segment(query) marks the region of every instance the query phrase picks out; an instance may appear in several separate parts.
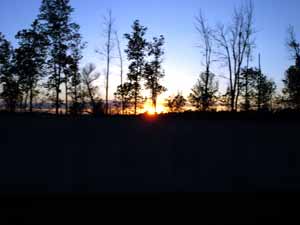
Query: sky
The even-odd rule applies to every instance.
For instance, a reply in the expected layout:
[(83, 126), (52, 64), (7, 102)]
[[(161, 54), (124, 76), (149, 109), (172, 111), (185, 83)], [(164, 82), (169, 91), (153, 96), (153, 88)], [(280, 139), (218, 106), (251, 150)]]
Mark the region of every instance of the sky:
[[(81, 32), (84, 39), (87, 43), (87, 47), (84, 51), (84, 57), (81, 63), (82, 66), (89, 62), (97, 65), (97, 70), (102, 74), (102, 78), (97, 82), (104, 93), (104, 74), (105, 62), (96, 52), (103, 44), (102, 29), (103, 17), (111, 8), (115, 22), (115, 27), (122, 38), (121, 42), (123, 50), (126, 46), (126, 41), (123, 36), (124, 33), (130, 33), (132, 24), (135, 19), (139, 19), (142, 25), (148, 27), (146, 38), (150, 40), (154, 36), (164, 35), (166, 40), (164, 62), (163, 66), (167, 74), (162, 83), (169, 89), (162, 97), (167, 97), (180, 91), (187, 96), (197, 79), (200, 72), (204, 70), (202, 57), (197, 46), (199, 44), (198, 37), (194, 24), (195, 18), (200, 9), (212, 26), (218, 23), (229, 23), (234, 8), (244, 2), (243, 0), (70, 0), (75, 11), (72, 17), (81, 27)], [(255, 10), (256, 43), (257, 47), (254, 54), (253, 66), (257, 66), (257, 54), (261, 53), (262, 68), (265, 74), (274, 80), (279, 88), (281, 88), (285, 70), (294, 63), (289, 56), (285, 43), (287, 36), (287, 27), (292, 24), (300, 39), (300, 0), (254, 0)], [(0, 0), (0, 30), (13, 45), (17, 45), (13, 37), (19, 30), (28, 28), (38, 14), (41, 0)], [(114, 59), (112, 69), (110, 95), (112, 96), (120, 80), (119, 75), (118, 60)], [(215, 63), (212, 69), (214, 73), (226, 76), (226, 69)], [(221, 89), (225, 87), (227, 81), (220, 79)]]

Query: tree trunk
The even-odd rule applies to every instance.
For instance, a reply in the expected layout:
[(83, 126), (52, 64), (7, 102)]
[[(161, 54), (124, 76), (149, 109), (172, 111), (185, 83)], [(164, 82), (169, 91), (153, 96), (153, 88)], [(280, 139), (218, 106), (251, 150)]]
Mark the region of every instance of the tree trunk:
[(33, 111), (33, 89), (31, 86), (30, 93), (30, 113), (34, 112)]
[(109, 105), (108, 101), (109, 89), (109, 76), (110, 68), (109, 70), (110, 64), (110, 60), (108, 56), (107, 58), (107, 68), (106, 83), (106, 110), (105, 108), (106, 112), (106, 115), (108, 115), (108, 109)]
[(59, 65), (58, 71), (56, 83), (56, 113), (57, 117), (59, 114), (59, 107), (60, 109), (59, 102), (60, 86), (60, 78), (61, 72), (61, 68)]
[(109, 81), (110, 67), (110, 63), (111, 57), (110, 59), (111, 49), (111, 41), (112, 25), (113, 21), (112, 23), (111, 10), (109, 13), (108, 29), (107, 32), (107, 44), (106, 48), (107, 52), (106, 51), (107, 63), (106, 86), (106, 115), (110, 114), (109, 113), (109, 105), (108, 101), (109, 95)]
[(68, 107), (69, 109), (68, 102), (68, 77), (66, 74), (65, 89), (65, 113), (67, 116), (68, 112)]
[(209, 77), (210, 69), (208, 65), (207, 64), (206, 73), (205, 88), (204, 97), (203, 110), (206, 111), (207, 111), (208, 107), (208, 89)]
[(135, 91), (135, 101), (134, 106), (135, 104), (134, 110), (134, 114), (137, 115), (137, 88)]
[(231, 111), (234, 112), (235, 112), (235, 91), (233, 90), (231, 90)]
[(28, 97), (29, 93), (27, 92), (26, 91), (26, 96), (25, 96), (23, 108), (26, 113), (27, 110), (27, 105)]
[(246, 87), (245, 94), (245, 111), (249, 111), (250, 107), (249, 93), (249, 89), (248, 84), (249, 86), (248, 75), (248, 67), (246, 73), (246, 78), (245, 89)]

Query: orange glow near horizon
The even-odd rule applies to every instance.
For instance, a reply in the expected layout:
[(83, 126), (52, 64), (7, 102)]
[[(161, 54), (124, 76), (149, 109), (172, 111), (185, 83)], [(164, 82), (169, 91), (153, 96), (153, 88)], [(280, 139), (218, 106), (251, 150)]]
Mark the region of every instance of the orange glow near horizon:
[(158, 102), (157, 104), (157, 108), (156, 112), (151, 100), (149, 100), (144, 104), (143, 111), (143, 112), (148, 114), (149, 115), (155, 115), (156, 113), (158, 114), (162, 114), (167, 112), (167, 110), (164, 106), (162, 102)]

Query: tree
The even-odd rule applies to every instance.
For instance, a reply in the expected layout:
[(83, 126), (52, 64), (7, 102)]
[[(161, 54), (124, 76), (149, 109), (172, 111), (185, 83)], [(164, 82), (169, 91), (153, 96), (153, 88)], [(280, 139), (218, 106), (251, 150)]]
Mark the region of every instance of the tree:
[(257, 107), (257, 108), (259, 111), (264, 110), (270, 110), (273, 96), (275, 92), (276, 88), (274, 81), (270, 80), (264, 74), (263, 75), (259, 69), (258, 77), (257, 75), (256, 82), (256, 87), (255, 100)]
[[(118, 53), (120, 64), (120, 83), (121, 81), (120, 85), (121, 89), (123, 86), (123, 57), (121, 49), (120, 41), (119, 38), (118, 33), (119, 32), (115, 31), (116, 44), (117, 44)], [(124, 92), (119, 92), (121, 93), (120, 99), (119, 99), (121, 103), (121, 109), (123, 115), (124, 113), (125, 108), (124, 105), (124, 96), (122, 94)], [(116, 98), (116, 93), (115, 96)]]
[(9, 41), (6, 40), (4, 36), (0, 33), (0, 84), (2, 85), (2, 89), (1, 96), (5, 103), (7, 111), (14, 112), (16, 109), (17, 104), (19, 96), (19, 85), (18, 78), (15, 74), (15, 69), (13, 61), (14, 58), (13, 49)]
[(97, 86), (94, 85), (94, 82), (99, 79), (100, 75), (100, 73), (96, 73), (95, 70), (96, 70), (96, 66), (95, 65), (90, 63), (91, 64), (87, 64), (82, 70), (82, 77), (85, 87), (87, 91), (87, 94), (89, 98), (89, 101), (91, 105), (93, 114), (96, 115), (102, 113), (102, 100), (97, 98)]
[(204, 111), (208, 110), (211, 105), (213, 96), (217, 91), (217, 83), (214, 84), (214, 79), (215, 75), (210, 70), (212, 62), (213, 46), (214, 37), (213, 30), (209, 26), (205, 20), (200, 10), (199, 14), (196, 18), (196, 26), (195, 24), (196, 29), (199, 34), (201, 43), (199, 47), (203, 56), (205, 60), (204, 64), (205, 66), (205, 72), (201, 74), (197, 84), (193, 89), (191, 94), (190, 99), (197, 109), (200, 109)]
[(294, 109), (300, 110), (300, 68), (297, 66), (292, 66), (286, 71), (285, 75), (285, 79), (283, 80), (284, 84), (284, 87), (283, 92), (287, 99), (287, 101), (290, 107), (291, 107)]
[[(72, 100), (72, 106), (73, 113), (77, 114), (76, 109), (80, 110), (82, 104), (79, 103), (79, 99), (81, 94), (79, 89), (82, 82), (79, 66), (80, 61), (82, 58), (82, 51), (85, 47), (85, 43), (82, 42), (82, 38), (79, 32), (79, 27), (78, 25), (74, 27), (75, 33), (74, 31), (72, 35), (74, 35), (71, 39), (69, 46), (70, 54), (67, 58), (67, 61), (65, 70), (64, 70), (66, 82), (65, 80), (66, 110), (67, 113), (68, 109), (68, 94), (70, 90), (70, 92)], [(69, 87), (68, 83), (70, 83)]]
[(114, 47), (114, 43), (113, 32), (114, 32), (113, 28), (114, 24), (114, 20), (112, 17), (112, 12), (113, 11), (109, 10), (107, 16), (105, 16), (103, 20), (104, 20), (103, 25), (104, 26), (103, 31), (103, 35), (105, 39), (105, 42), (102, 50), (97, 51), (100, 55), (104, 56), (106, 60), (106, 80), (105, 78), (106, 84), (106, 88), (105, 107), (105, 111), (106, 115), (108, 115), (109, 109), (109, 82), (110, 70), (110, 66), (112, 58), (112, 55)]
[(137, 106), (141, 103), (142, 99), (141, 93), (141, 86), (140, 81), (144, 74), (145, 68), (145, 59), (147, 47), (148, 43), (144, 37), (147, 30), (147, 28), (140, 25), (140, 23), (137, 19), (132, 26), (133, 32), (130, 34), (125, 34), (125, 37), (128, 41), (127, 49), (124, 51), (127, 53), (127, 57), (130, 63), (129, 67), (129, 71), (127, 75), (130, 85), (127, 84), (126, 87), (130, 87), (131, 89), (128, 96), (132, 96), (134, 103), (134, 114), (137, 115)]
[(238, 107), (240, 92), (241, 85), (240, 80), (243, 64), (248, 51), (254, 47), (254, 42), (253, 37), (254, 33), (253, 22), (253, 3), (249, 2), (248, 6), (242, 6), (234, 11), (232, 22), (226, 29), (224, 25), (218, 25), (216, 35), (215, 33), (215, 38), (221, 51), (219, 52), (220, 58), (228, 68), (229, 78), (229, 82), (231, 106), (231, 111), (236, 111)]
[(115, 93), (115, 98), (117, 102), (122, 102), (122, 113), (128, 113), (128, 112), (134, 104), (133, 100), (134, 98), (133, 92), (134, 88), (130, 82), (126, 82), (122, 85), (119, 85), (116, 92)]
[[(42, 79), (44, 72), (44, 62), (46, 55), (46, 47), (48, 44), (47, 38), (41, 30), (39, 25), (38, 20), (35, 20), (32, 25), (30, 29), (21, 31), (17, 33), (16, 37), (19, 41), (19, 47), (15, 51), (15, 62), (16, 72), (19, 76), (20, 89), (29, 97), (29, 111), (32, 112), (33, 110), (33, 99), (36, 93), (38, 93), (37, 88), (38, 82)], [(25, 107), (26, 105), (27, 100), (25, 100)]]
[[(68, 63), (68, 55), (70, 48), (71, 42), (75, 39), (79, 37), (78, 35), (79, 25), (71, 21), (71, 15), (74, 10), (70, 5), (70, 0), (43, 0), (40, 9), (39, 20), (49, 40), (48, 53), (47, 66), (48, 71), (50, 75), (48, 79), (47, 86), (49, 90), (54, 90), (56, 114), (59, 115), (60, 102), (61, 84), (65, 83), (65, 86), (67, 86), (69, 81), (68, 77), (68, 73), (64, 74), (66, 68)], [(66, 93), (66, 112), (68, 109), (68, 99)]]
[(246, 100), (241, 104), (243, 110), (247, 111), (255, 106), (258, 111), (265, 110), (269, 110), (271, 107), (272, 100), (275, 93), (276, 87), (275, 82), (267, 78), (267, 76), (262, 73), (260, 67), (259, 69), (255, 68), (243, 68), (241, 75), (241, 96)]
[(245, 101), (241, 103), (241, 109), (245, 111), (249, 111), (252, 107), (254, 103), (253, 103), (256, 90), (256, 82), (258, 75), (259, 77), (259, 71), (257, 70), (258, 69), (245, 67), (245, 68), (242, 69), (241, 76), (241, 80), (240, 78), (241, 84), (241, 88), (240, 92), (241, 96), (244, 100)]
[(201, 74), (195, 86), (193, 87), (192, 92), (189, 97), (189, 100), (192, 105), (197, 109), (203, 111), (207, 111), (210, 107), (214, 105), (216, 97), (216, 93), (218, 92), (218, 84), (219, 83), (214, 80), (215, 76), (213, 73), (210, 73), (208, 77), (207, 75), (207, 70), (206, 72)]
[(297, 40), (293, 25), (288, 28), (288, 36), (287, 45), (289, 50), (292, 57), (295, 61), (295, 65), (299, 68), (300, 68), (300, 44)]
[(286, 72), (285, 74), (284, 85), (283, 93), (286, 98), (288, 105), (292, 108), (298, 110), (300, 110), (300, 44), (297, 40), (294, 30), (294, 29), (291, 25), (288, 30), (288, 35), (287, 45), (291, 54), (292, 58), (295, 59), (295, 65), (290, 67)]
[(178, 93), (175, 97), (170, 97), (167, 99), (166, 100), (166, 106), (169, 110), (169, 111), (173, 113), (176, 112), (183, 112), (187, 101), (186, 100), (182, 95), (183, 94)]
[(165, 37), (161, 36), (158, 38), (153, 38), (153, 42), (149, 44), (149, 51), (148, 55), (153, 58), (151, 62), (145, 64), (145, 72), (144, 77), (146, 81), (145, 85), (146, 89), (149, 89), (151, 93), (151, 97), (153, 105), (156, 113), (157, 111), (157, 99), (160, 94), (166, 91), (166, 88), (161, 85), (160, 83), (160, 79), (162, 79), (165, 75), (163, 70), (162, 69), (162, 61), (163, 63), (162, 57), (164, 54), (164, 52), (162, 48), (164, 44), (164, 38)]

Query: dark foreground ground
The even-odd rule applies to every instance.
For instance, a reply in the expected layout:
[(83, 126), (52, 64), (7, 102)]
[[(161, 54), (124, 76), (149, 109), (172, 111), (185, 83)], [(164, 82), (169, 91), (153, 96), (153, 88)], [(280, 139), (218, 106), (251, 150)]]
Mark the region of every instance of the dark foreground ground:
[(300, 121), (296, 120), (210, 120), (170, 118), (161, 118), (151, 121), (144, 118), (107, 118), (100, 119), (86, 118), (78, 119), (47, 117), (40, 116), (36, 117), (0, 115), (0, 192), (122, 192), (207, 191), (211, 192), (228, 191), (300, 191)]

